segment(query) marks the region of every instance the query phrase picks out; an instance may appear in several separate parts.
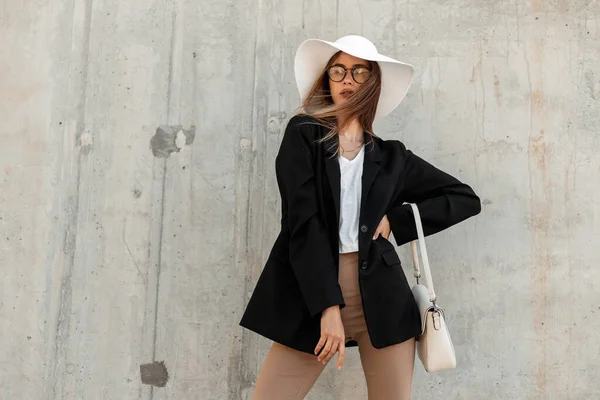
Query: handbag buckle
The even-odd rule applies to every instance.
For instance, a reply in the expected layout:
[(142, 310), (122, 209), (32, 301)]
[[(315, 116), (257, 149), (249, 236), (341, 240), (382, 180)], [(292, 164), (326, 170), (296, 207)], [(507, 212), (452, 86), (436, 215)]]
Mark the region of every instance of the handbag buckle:
[(437, 306), (435, 298), (432, 302), (433, 308), (432, 312), (432, 316), (433, 326), (435, 330), (440, 330), (441, 328), (441, 321), (440, 323), (441, 317), (441, 309)]
[(416, 278), (416, 283), (419, 284), (419, 279), (421, 278), (421, 274), (420, 273), (412, 275)]
[(439, 311), (440, 310), (434, 310), (432, 314), (433, 326), (435, 330), (440, 330), (441, 328), (441, 315)]

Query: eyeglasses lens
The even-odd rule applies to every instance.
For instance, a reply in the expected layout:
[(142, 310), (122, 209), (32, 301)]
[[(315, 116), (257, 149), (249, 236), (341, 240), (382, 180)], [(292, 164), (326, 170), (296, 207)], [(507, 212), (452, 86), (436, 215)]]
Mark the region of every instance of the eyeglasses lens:
[[(362, 67), (352, 68), (351, 72), (353, 79), (358, 83), (363, 83), (369, 78), (370, 74), (370, 70), (366, 68)], [(342, 67), (338, 66), (334, 66), (329, 68), (328, 73), (330, 79), (335, 82), (340, 82), (344, 79), (346, 74), (346, 70)]]

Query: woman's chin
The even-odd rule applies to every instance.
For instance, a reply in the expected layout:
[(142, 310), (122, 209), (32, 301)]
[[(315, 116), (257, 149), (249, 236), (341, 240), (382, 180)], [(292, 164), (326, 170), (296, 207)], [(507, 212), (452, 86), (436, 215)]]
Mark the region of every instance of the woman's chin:
[(340, 98), (333, 99), (334, 104), (337, 106), (339, 106), (347, 102), (347, 98), (342, 97), (338, 97)]

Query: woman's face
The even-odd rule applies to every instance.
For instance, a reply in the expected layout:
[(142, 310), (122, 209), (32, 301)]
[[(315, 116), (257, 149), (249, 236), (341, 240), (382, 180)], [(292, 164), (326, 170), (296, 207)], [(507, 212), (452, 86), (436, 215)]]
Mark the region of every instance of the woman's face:
[[(328, 69), (329, 82), (331, 91), (331, 96), (335, 105), (339, 105), (346, 101), (351, 96), (359, 90), (370, 74), (370, 62), (350, 55), (342, 52)], [(344, 68), (347, 70), (344, 77)]]

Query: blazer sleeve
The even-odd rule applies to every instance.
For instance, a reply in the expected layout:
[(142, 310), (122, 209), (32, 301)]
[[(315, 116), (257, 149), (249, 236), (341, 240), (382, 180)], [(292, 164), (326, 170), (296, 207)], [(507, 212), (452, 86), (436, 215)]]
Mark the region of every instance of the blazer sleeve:
[(398, 182), (399, 194), (396, 201), (386, 213), (396, 242), (398, 246), (416, 239), (417, 235), (412, 208), (403, 202), (415, 203), (418, 207), (422, 222), (425, 236), (432, 235), (481, 212), (481, 204), (480, 200), (471, 187), (425, 161), (406, 148), (403, 143), (399, 142), (400, 146), (400, 154), (404, 159), (404, 167)]
[(311, 316), (316, 316), (329, 307), (336, 305), (344, 306), (344, 301), (338, 279), (336, 266), (327, 231), (319, 216), (312, 150), (311, 125), (302, 124), (303, 118), (296, 116), (288, 123), (276, 160), (276, 176), (282, 200), (283, 219), (287, 221), (290, 236), (289, 243), (289, 255), (291, 266), (301, 291), (305, 303)]

